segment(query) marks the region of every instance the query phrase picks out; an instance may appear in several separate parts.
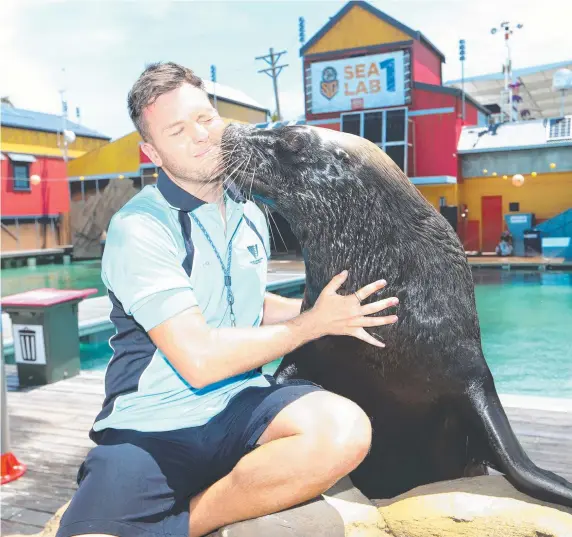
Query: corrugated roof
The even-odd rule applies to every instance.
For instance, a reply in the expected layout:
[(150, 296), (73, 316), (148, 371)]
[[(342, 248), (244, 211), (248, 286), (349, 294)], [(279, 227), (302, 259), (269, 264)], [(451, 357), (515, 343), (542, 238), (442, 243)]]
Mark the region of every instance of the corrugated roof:
[[(565, 61), (516, 69), (512, 71), (512, 83), (514, 87), (514, 93), (519, 96), (519, 102), (514, 104), (520, 117), (537, 118), (547, 118), (559, 116), (561, 107), (561, 93), (552, 89), (553, 75), (560, 69), (565, 68), (572, 69), (572, 59)], [(464, 87), (465, 91), (483, 105), (499, 104), (501, 91), (504, 87), (504, 73), (500, 71), (493, 73), (464, 78)], [(445, 86), (461, 88), (463, 83), (462, 79), (457, 79), (445, 82)], [(572, 100), (568, 97), (564, 103), (565, 107), (564, 115), (572, 114)]]
[[(26, 129), (47, 132), (57, 132), (62, 130), (62, 121), (61, 116), (12, 107), (3, 103), (1, 107), (0, 123), (2, 126)], [(110, 140), (110, 137), (98, 132), (68, 120), (66, 122), (66, 128), (74, 132), (78, 136)]]
[(219, 98), (238, 104), (261, 110), (269, 113), (269, 110), (253, 99), (240, 90), (218, 83), (213, 83), (212, 81), (202, 78), (206, 92), (213, 96), (215, 89), (217, 98)]
[(471, 126), (463, 128), (461, 134), (458, 145), (458, 154), (464, 153), (521, 149), (546, 146), (572, 145), (572, 140), (560, 140), (548, 141), (547, 126), (549, 120), (544, 119), (498, 124), (488, 127), (479, 127)]

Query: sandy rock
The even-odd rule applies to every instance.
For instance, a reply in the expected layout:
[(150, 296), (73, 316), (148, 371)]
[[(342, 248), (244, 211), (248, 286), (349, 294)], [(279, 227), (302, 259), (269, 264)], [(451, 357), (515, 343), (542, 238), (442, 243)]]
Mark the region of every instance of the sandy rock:
[(374, 501), (387, 524), (391, 535), (396, 537), (572, 537), (572, 510), (561, 506), (535, 500), (519, 492), (502, 476), (480, 476), (437, 483), (419, 487), (390, 500)]
[[(416, 488), (400, 496), (387, 500), (369, 500), (352, 485), (347, 477), (317, 499), (278, 513), (226, 526), (211, 534), (210, 537), (458, 537), (572, 537), (572, 509), (535, 500), (517, 491), (501, 476), (482, 476), (436, 483)], [(61, 517), (69, 504), (64, 504), (47, 524), (44, 530), (32, 537), (55, 537)]]

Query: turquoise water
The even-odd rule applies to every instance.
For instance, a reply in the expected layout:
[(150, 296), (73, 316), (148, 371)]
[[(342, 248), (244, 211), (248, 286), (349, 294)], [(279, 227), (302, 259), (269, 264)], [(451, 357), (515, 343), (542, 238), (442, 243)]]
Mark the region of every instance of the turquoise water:
[[(475, 290), (484, 352), (499, 392), (526, 395), (572, 398), (572, 273), (551, 271), (547, 272), (488, 270), (474, 270)], [(2, 296), (39, 287), (74, 288), (94, 287), (98, 289), (98, 295), (106, 294), (100, 278), (100, 261), (87, 261), (66, 266), (58, 265), (49, 265), (32, 268), (10, 269), (2, 271)], [(86, 369), (103, 369), (112, 354), (107, 343), (95, 344), (82, 344), (81, 351), (82, 367)], [(276, 363), (266, 366), (266, 371), (271, 371), (276, 367)]]
[(35, 267), (27, 267), (8, 269), (3, 269), (1, 275), (1, 297), (30, 290), (44, 287), (62, 289), (74, 289), (97, 288), (99, 292), (91, 297), (106, 295), (105, 287), (101, 279), (101, 260), (75, 262), (69, 265), (53, 264), (39, 265)]

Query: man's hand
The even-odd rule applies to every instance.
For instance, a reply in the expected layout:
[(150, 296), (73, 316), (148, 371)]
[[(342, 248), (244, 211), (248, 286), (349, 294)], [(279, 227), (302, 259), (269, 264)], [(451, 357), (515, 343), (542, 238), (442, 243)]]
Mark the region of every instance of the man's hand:
[(316, 337), (321, 337), (327, 335), (349, 335), (379, 347), (385, 347), (385, 345), (366, 332), (363, 328), (392, 324), (399, 320), (395, 315), (380, 317), (367, 317), (389, 307), (397, 305), (399, 301), (396, 297), (392, 297), (365, 305), (360, 305), (364, 300), (377, 291), (383, 288), (387, 284), (383, 279), (370, 284), (347, 296), (340, 295), (336, 293), (346, 280), (348, 272), (344, 271), (335, 276), (323, 290), (312, 309), (307, 313), (312, 319), (312, 323), (316, 332)]

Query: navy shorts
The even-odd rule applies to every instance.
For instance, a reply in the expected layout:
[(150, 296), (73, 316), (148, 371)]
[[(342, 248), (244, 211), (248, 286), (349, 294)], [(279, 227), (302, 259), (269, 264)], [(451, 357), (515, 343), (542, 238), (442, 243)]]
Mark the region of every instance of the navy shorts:
[(99, 533), (121, 537), (150, 536), (189, 536), (189, 502), (191, 498), (230, 472), (240, 459), (254, 449), (259, 438), (276, 415), (289, 404), (307, 394), (323, 388), (301, 379), (278, 385), (272, 377), (267, 377), (271, 385), (267, 387), (253, 387), (245, 389), (232, 398), (225, 409), (203, 426), (157, 433), (145, 433), (132, 430), (107, 429), (98, 435), (97, 444), (88, 454), (78, 473), (78, 489), (62, 518), (57, 537), (69, 537), (82, 534)]

